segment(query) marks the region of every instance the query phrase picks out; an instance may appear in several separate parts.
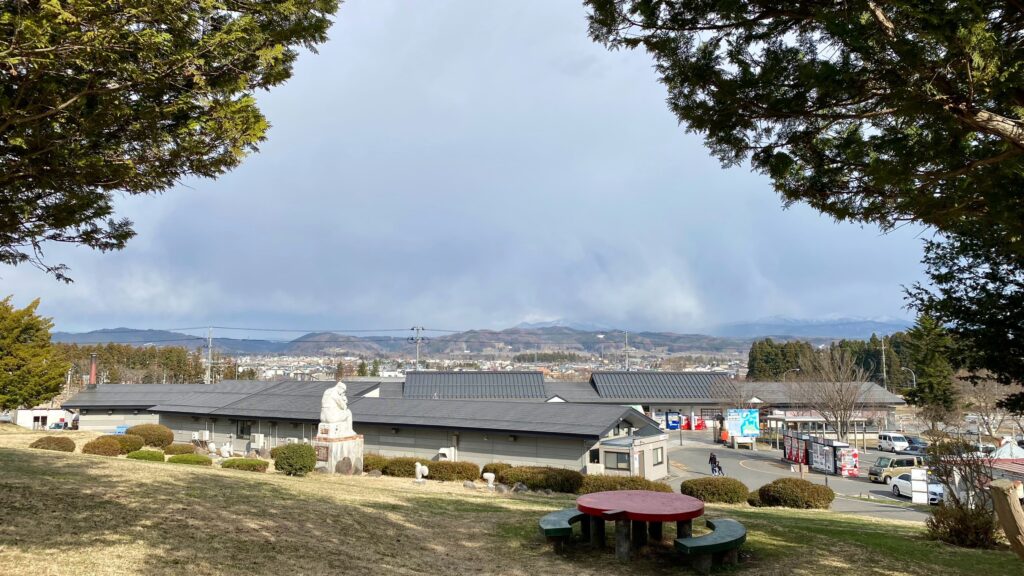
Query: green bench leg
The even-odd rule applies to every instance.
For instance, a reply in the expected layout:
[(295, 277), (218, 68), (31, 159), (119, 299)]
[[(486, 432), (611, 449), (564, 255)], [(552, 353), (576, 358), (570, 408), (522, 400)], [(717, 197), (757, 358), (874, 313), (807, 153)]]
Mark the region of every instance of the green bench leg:
[(620, 561), (629, 561), (631, 556), (630, 535), (630, 523), (632, 522), (627, 519), (620, 519), (615, 522), (616, 526), (615, 530), (616, 540), (616, 558)]
[(663, 522), (648, 522), (648, 528), (649, 540), (652, 542), (663, 542)]
[(584, 515), (580, 520), (581, 539), (585, 542), (589, 542), (591, 539), (591, 516)]
[(647, 529), (646, 522), (642, 521), (632, 521), (631, 528), (632, 545), (635, 550), (638, 550), (647, 543)]
[(692, 520), (687, 520), (683, 521), (677, 521), (677, 538), (688, 538), (692, 537), (693, 532), (692, 527)]
[(738, 564), (738, 548), (734, 548), (723, 553), (722, 558), (722, 564), (725, 565), (733, 566)]
[(606, 543), (606, 522), (601, 518), (592, 517), (591, 519), (590, 542), (594, 547), (603, 548)]
[(568, 540), (564, 537), (548, 537), (547, 540), (552, 544), (554, 552), (559, 553), (563, 551), (565, 547), (565, 541)]
[(712, 564), (712, 556), (709, 554), (704, 554), (700, 555), (697, 555), (692, 558), (691, 567), (699, 574), (706, 575), (710, 573)]

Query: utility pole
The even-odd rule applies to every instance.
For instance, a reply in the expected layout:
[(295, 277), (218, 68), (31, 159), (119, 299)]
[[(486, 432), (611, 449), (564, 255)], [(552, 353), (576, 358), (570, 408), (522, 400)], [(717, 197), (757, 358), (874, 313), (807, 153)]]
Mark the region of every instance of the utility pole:
[(630, 371), (629, 344), (628, 343), (628, 329), (625, 332), (625, 369), (627, 372)]
[(886, 361), (885, 352), (885, 336), (883, 335), (881, 339), (882, 364), (883, 380), (883, 388), (888, 392), (887, 379)]
[(409, 341), (416, 343), (416, 351), (415, 370), (420, 370), (420, 343), (425, 339), (421, 336), (421, 332), (425, 329), (421, 326), (415, 326), (410, 329), (415, 332), (415, 336), (410, 338)]
[(205, 383), (209, 385), (213, 383), (212, 380), (212, 327), (208, 327), (207, 350), (207, 361), (205, 379)]

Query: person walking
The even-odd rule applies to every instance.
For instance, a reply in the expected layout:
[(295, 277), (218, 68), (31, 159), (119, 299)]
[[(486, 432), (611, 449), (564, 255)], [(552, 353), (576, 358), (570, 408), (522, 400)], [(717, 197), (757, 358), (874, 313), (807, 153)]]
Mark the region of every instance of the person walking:
[(709, 464), (711, 467), (711, 473), (713, 476), (717, 476), (720, 469), (717, 456), (714, 452), (710, 452)]

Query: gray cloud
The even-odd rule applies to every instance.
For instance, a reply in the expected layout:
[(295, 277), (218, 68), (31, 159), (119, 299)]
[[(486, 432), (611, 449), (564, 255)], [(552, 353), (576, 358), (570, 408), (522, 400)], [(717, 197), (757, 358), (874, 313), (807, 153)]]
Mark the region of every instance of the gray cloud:
[(345, 4), (320, 55), (303, 55), (289, 84), (259, 97), (273, 127), (261, 152), (218, 181), (195, 181), (160, 197), (123, 199), (122, 210), (137, 222), (140, 235), (123, 253), (98, 254), (79, 249), (55, 248), (51, 258), (71, 264), (76, 284), (62, 287), (32, 268), (1, 269), (3, 291), (14, 293), (19, 302), (42, 295), (43, 310), (67, 330), (119, 325), (163, 327), (211, 323), (308, 327), (503, 327), (527, 320), (570, 318), (627, 327), (690, 331), (727, 321), (779, 314), (808, 317), (832, 314), (904, 316), (900, 286), (920, 279), (919, 242), (910, 229), (881, 237), (876, 229), (837, 224), (802, 206), (784, 211), (766, 179), (740, 169), (722, 170), (694, 135), (687, 135), (664, 106), (665, 95), (644, 53), (610, 52), (588, 40), (583, 8), (564, 3), (395, 2), (354, 0)]

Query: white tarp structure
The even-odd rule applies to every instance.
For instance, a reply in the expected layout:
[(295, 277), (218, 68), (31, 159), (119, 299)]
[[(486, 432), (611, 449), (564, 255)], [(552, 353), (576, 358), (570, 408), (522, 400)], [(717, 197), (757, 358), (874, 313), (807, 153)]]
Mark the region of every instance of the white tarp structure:
[(1005, 443), (987, 456), (992, 459), (1024, 459), (1024, 449), (1019, 446), (1014, 442), (1010, 441)]

